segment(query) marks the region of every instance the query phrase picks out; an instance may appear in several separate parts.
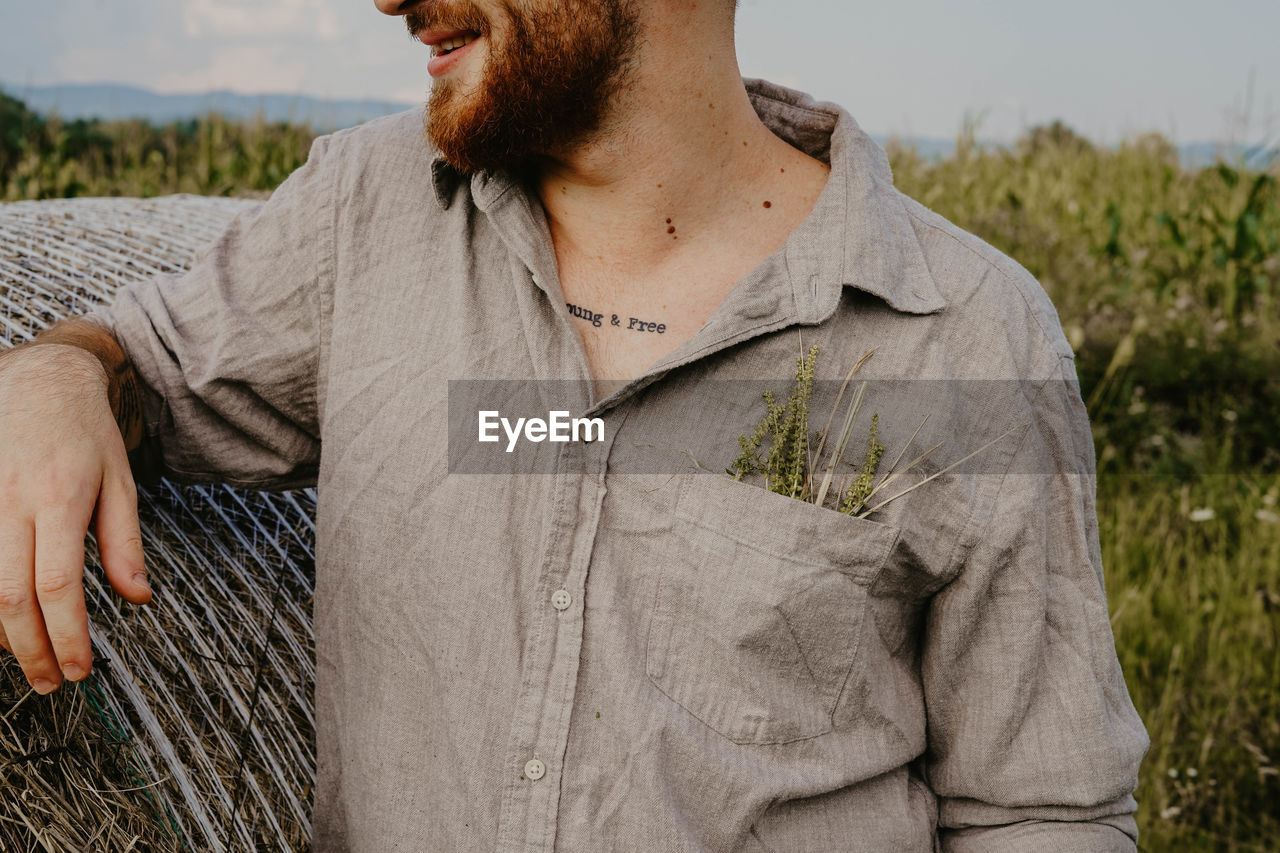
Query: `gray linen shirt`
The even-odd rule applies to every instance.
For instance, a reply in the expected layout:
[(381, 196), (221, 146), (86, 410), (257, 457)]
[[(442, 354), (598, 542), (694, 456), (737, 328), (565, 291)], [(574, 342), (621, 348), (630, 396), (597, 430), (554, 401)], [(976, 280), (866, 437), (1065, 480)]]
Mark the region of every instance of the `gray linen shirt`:
[[(463, 179), (426, 146), (420, 108), (317, 139), (308, 160), (261, 206), (238, 217), (187, 274), (130, 285), (94, 316), (112, 328), (145, 383), (146, 447), (163, 467), (136, 466), (139, 476), (273, 488), (318, 485), (316, 600), (318, 771), (313, 824), (316, 851), (522, 850), (793, 851), (1133, 851), (1138, 765), (1149, 741), (1124, 686), (1107, 615), (1094, 502), (1094, 450), (1068, 344), (1047, 295), (1021, 266), (895, 190), (885, 154), (841, 108), (762, 81), (749, 80), (752, 103), (771, 131), (832, 167), (815, 209), (777, 252), (739, 282), (699, 333), (607, 400), (595, 400), (579, 337), (564, 304), (544, 211), (517, 176), (494, 172)], [(692, 468), (685, 442), (698, 440), (698, 464), (722, 472), (763, 412), (762, 388), (787, 393), (802, 341), (821, 346), (812, 428), (822, 426), (836, 382), (864, 351), (879, 347), (861, 371), (891, 459), (929, 413), (918, 448), (943, 444), (929, 471), (1015, 426), (986, 452), (867, 518), (856, 518)], [(475, 406), (491, 379), (536, 389), (567, 381), (571, 410), (605, 419), (607, 439), (477, 456)]]

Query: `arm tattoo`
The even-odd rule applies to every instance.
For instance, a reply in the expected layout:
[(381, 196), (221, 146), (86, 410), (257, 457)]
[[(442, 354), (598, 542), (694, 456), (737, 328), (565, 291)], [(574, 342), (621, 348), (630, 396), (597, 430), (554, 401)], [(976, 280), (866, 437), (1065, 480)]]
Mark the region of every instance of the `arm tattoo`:
[(117, 423), (125, 443), (126, 449), (133, 449), (141, 440), (143, 429), (141, 398), (136, 375), (131, 364), (126, 361), (116, 366), (113, 382), (118, 388), (118, 403), (115, 414)]

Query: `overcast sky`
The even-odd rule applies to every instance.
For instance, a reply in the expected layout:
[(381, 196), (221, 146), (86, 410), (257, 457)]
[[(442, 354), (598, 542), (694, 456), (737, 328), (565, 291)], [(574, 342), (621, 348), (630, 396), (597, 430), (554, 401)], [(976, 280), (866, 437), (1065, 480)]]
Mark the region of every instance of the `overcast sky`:
[[(741, 69), (840, 103), (871, 133), (952, 138), (967, 115), (982, 116), (979, 136), (1006, 141), (1028, 126), (1059, 118), (1099, 141), (1110, 142), (1148, 130), (1160, 130), (1181, 143), (1202, 140), (1257, 142), (1280, 133), (1280, 6), (1279, 0), (1117, 0), (1077, 0), (1071, 3), (1018, 0), (883, 0), (875, 4), (846, 0), (743, 0), (738, 26)], [(60, 82), (122, 82), (174, 93), (214, 89), (421, 101), (427, 89), (426, 50), (408, 39), (401, 23), (378, 14), (369, 0), (0, 0), (0, 80), (12, 87)], [(1239, 126), (1253, 78), (1252, 125)]]

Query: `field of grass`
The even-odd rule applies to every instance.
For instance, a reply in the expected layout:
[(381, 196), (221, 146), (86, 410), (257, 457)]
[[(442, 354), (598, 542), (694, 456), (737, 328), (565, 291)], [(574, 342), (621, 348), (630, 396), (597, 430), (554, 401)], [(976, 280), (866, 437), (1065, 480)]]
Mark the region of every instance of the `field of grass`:
[(1099, 517), (1113, 626), (1129, 689), (1152, 738), (1138, 792), (1143, 849), (1155, 851), (1277, 850), (1280, 844), (1280, 620), (1280, 524), (1276, 521), (1280, 478), (1207, 475), (1181, 484), (1165, 479), (1114, 475), (1100, 485)]
[(1098, 511), (1113, 628), (1130, 692), (1152, 738), (1138, 792), (1143, 849), (1154, 851), (1272, 851), (1280, 848), (1280, 446), (1280, 170), (1250, 172), (1225, 164), (1194, 171), (1181, 168), (1175, 149), (1158, 135), (1137, 139), (1116, 150), (1097, 148), (1060, 125), (1033, 130), (1013, 151), (980, 151), (962, 136), (954, 157), (933, 164), (891, 146), (896, 182), (904, 191), (1013, 256), (1037, 276), (1051, 296), (1074, 348), (1099, 454)]
[[(1280, 420), (1280, 169), (1258, 172), (1226, 164), (1195, 170), (1183, 169), (1174, 146), (1156, 135), (1138, 138), (1116, 149), (1097, 147), (1060, 125), (1035, 129), (1012, 150), (981, 150), (963, 135), (952, 158), (932, 163), (905, 149), (889, 146), (896, 179), (902, 190), (1016, 258), (1045, 284), (1075, 350), (1099, 454), (1099, 518), (1114, 632), (1131, 693), (1153, 740), (1138, 790), (1143, 850), (1266, 851), (1280, 849), (1280, 452), (1275, 443)], [(42, 119), (0, 95), (0, 199), (83, 195), (238, 194), (268, 191), (304, 160), (313, 134), (301, 126), (229, 124), (214, 117), (158, 129), (139, 123), (62, 123)]]
[(0, 92), (0, 201), (91, 196), (128, 196), (147, 197), (175, 193), (210, 195), (262, 195), (273, 188), (305, 161), (314, 135), (307, 127), (276, 123), (232, 123), (215, 116), (171, 124), (157, 129), (142, 121), (97, 122), (80, 120), (67, 122), (34, 114), (18, 101)]

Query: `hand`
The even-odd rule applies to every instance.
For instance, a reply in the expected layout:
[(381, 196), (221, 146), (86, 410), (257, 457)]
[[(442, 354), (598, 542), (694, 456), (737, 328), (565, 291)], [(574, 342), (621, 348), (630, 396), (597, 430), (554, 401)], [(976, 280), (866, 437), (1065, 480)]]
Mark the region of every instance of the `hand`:
[(83, 586), (85, 535), (96, 514), (96, 536), (104, 569), (113, 588), (131, 603), (146, 604), (152, 596), (146, 578), (134, 483), (121, 433), (108, 401), (106, 371), (96, 356), (76, 346), (50, 343), (0, 353), (0, 647), (13, 651), (32, 686), (43, 695), (56, 689), (64, 679), (80, 680), (89, 674), (92, 659)]

